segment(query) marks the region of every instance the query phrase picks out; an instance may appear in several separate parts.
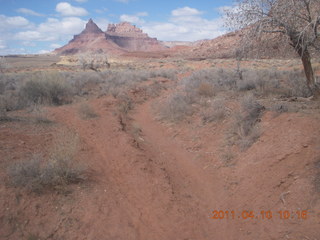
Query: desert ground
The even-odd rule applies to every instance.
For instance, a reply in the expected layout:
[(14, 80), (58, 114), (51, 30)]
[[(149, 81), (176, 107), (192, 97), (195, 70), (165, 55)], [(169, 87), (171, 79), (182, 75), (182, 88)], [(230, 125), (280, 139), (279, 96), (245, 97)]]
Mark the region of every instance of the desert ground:
[[(305, 83), (300, 59), (248, 59), (240, 62), (234, 59), (191, 59), (167, 55), (150, 56), (141, 54), (132, 54), (119, 58), (109, 58), (110, 67), (100, 66), (94, 70), (84, 68), (76, 58), (47, 55), (13, 56), (4, 59), (0, 82), (0, 239), (14, 240), (18, 239), (89, 240), (172, 240), (176, 239), (187, 240), (271, 240), (320, 240), (320, 102), (312, 100)], [(320, 78), (320, 61), (314, 60), (316, 75)]]

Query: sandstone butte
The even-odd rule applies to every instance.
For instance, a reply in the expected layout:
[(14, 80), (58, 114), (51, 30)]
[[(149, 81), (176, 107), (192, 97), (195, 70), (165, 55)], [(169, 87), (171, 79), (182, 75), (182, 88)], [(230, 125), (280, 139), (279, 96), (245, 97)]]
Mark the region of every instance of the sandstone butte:
[(162, 43), (155, 38), (151, 38), (145, 33), (140, 29), (133, 25), (127, 22), (123, 22), (116, 24), (109, 24), (106, 32), (104, 32), (90, 19), (86, 25), (84, 30), (79, 34), (74, 36), (70, 42), (64, 46), (55, 50), (55, 53), (64, 55), (68, 55), (86, 52), (97, 53), (107, 53), (112, 55), (121, 54), (128, 52), (143, 51), (147, 52), (154, 51), (159, 51), (168, 49)]

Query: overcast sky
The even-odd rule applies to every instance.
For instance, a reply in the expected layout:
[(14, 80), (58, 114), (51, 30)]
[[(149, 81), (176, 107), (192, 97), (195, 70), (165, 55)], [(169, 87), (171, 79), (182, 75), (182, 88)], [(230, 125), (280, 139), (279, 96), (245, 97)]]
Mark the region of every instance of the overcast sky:
[(232, 0), (219, 0), (215, 1), (195, 0), (163, 0), (159, 1), (143, 0), (67, 0), (63, 1), (55, 0), (0, 0), (0, 55), (9, 54), (44, 53), (51, 51), (56, 48), (65, 45), (73, 36), (81, 32), (89, 18), (93, 19), (104, 32), (109, 23), (117, 23), (123, 21), (127, 21), (141, 28), (152, 37), (156, 37), (160, 40), (175, 41), (193, 41), (203, 39), (212, 39), (224, 33), (223, 25), (220, 13), (221, 7), (232, 6)]

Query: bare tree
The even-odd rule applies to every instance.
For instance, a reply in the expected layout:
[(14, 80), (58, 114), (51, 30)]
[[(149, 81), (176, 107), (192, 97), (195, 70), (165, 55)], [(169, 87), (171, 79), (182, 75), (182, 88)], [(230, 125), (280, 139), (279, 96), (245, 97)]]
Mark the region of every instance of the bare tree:
[(314, 98), (320, 98), (320, 90), (316, 83), (314, 72), (312, 66), (310, 49), (313, 48), (320, 51), (319, 41), (320, 36), (319, 32), (320, 20), (320, 0), (237, 0), (237, 3), (234, 8), (226, 9), (226, 22), (230, 29), (237, 30), (237, 29), (246, 28), (250, 32), (250, 36), (256, 39), (261, 37), (264, 34), (269, 34), (281, 36), (285, 36), (287, 38), (287, 42), (293, 47), (301, 59), (306, 77), (308, 87)]
[(100, 70), (100, 68), (110, 68), (110, 64), (108, 60), (108, 57), (104, 54), (94, 54), (86, 53), (78, 56), (79, 59), (77, 60), (79, 61), (81, 65), (83, 70), (89, 69), (94, 71), (99, 72)]

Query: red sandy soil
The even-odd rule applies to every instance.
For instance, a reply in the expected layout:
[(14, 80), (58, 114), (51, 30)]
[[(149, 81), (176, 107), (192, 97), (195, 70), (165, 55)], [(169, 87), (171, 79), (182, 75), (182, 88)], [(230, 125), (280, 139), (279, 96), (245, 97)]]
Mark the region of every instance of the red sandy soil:
[[(70, 188), (70, 192), (50, 192), (40, 195), (9, 187), (4, 180), (0, 185), (0, 239), (71, 239), (168, 240), (175, 239), (188, 240), (217, 239), (222, 240), (319, 239), (320, 233), (320, 192), (316, 191), (313, 182), (318, 170), (315, 165), (320, 159), (320, 114), (315, 109), (312, 113), (286, 113), (276, 116), (270, 112), (265, 113), (261, 122), (263, 131), (262, 136), (254, 145), (244, 152), (239, 152), (232, 166), (225, 166), (219, 157), (224, 150), (225, 131), (228, 127), (229, 122), (215, 123), (206, 126), (184, 123), (176, 125), (158, 121), (155, 116), (153, 106), (160, 104), (171, 90), (164, 90), (159, 97), (149, 99), (137, 105), (125, 120), (125, 132), (119, 121), (119, 116), (115, 114), (116, 100), (110, 97), (103, 97), (88, 101), (100, 117), (84, 121), (79, 115), (77, 104), (48, 108), (50, 118), (56, 123), (48, 126), (39, 126), (22, 122), (0, 123), (0, 133), (1, 179), (6, 179), (5, 169), (10, 163), (19, 159), (26, 159), (31, 153), (48, 149), (57, 131), (63, 128), (71, 130), (79, 135), (81, 145), (76, 157), (90, 168), (90, 181)], [(235, 211), (234, 220), (229, 214), (229, 219), (212, 219), (214, 210)], [(279, 217), (279, 210), (290, 210), (292, 218), (284, 220)], [(242, 211), (254, 211), (255, 217), (247, 219), (242, 218)], [(270, 211), (274, 214), (271, 219), (262, 219), (260, 211)], [(295, 212), (307, 210), (307, 219), (299, 219)], [(172, 83), (161, 81), (169, 89)]]

